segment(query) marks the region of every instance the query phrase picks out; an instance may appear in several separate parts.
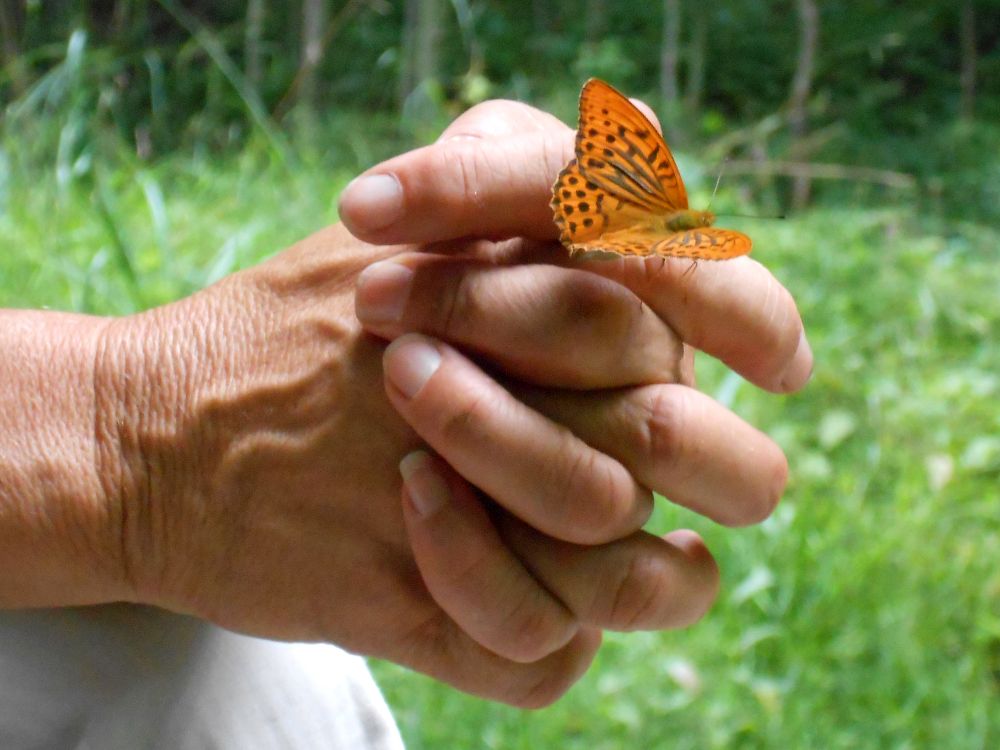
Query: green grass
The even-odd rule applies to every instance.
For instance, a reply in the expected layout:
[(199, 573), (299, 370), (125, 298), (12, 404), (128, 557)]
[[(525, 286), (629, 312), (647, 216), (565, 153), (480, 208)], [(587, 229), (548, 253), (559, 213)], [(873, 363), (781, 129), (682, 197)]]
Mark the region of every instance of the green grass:
[(806, 391), (791, 397), (768, 396), (709, 362), (701, 371), (703, 386), (779, 440), (789, 456), (792, 475), (785, 499), (771, 519), (755, 529), (726, 530), (663, 504), (652, 526), (660, 531), (687, 525), (703, 533), (723, 568), (723, 588), (717, 605), (700, 624), (683, 632), (610, 636), (592, 671), (561, 703), (531, 715), (460, 697), (389, 665), (377, 670), (413, 747), (581, 748), (856, 748), (986, 748), (1000, 744), (1000, 487), (1000, 349), (990, 337), (1000, 330), (1000, 234), (986, 227), (937, 225), (900, 207), (819, 209), (785, 223), (753, 226), (757, 258), (771, 267), (799, 300), (818, 365)]
[[(701, 363), (702, 386), (776, 438), (789, 454), (792, 476), (785, 499), (771, 520), (755, 528), (728, 531), (662, 502), (652, 525), (659, 530), (688, 525), (704, 534), (723, 568), (723, 588), (717, 605), (700, 625), (681, 632), (609, 636), (591, 672), (561, 702), (531, 714), (473, 699), (389, 664), (373, 665), (411, 748), (532, 748), (980, 748), (1000, 746), (1000, 491), (1000, 346), (1000, 234), (994, 228), (925, 216), (902, 200), (898, 205), (821, 207), (783, 222), (740, 222), (755, 238), (755, 257), (772, 268), (798, 299), (816, 357), (815, 375), (804, 393), (784, 398), (762, 393), (710, 362)], [(223, 159), (190, 152), (145, 165), (117, 151), (65, 169), (20, 156), (23, 141), (8, 136), (0, 163), (0, 303), (120, 314), (173, 299), (258, 259), (335, 219), (335, 196), (369, 152), (338, 158), (314, 148), (286, 167), (258, 143)]]

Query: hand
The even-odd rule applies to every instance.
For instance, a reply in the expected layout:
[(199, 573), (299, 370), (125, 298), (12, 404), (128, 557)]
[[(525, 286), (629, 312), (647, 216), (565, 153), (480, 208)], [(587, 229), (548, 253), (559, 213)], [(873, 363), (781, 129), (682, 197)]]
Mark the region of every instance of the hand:
[[(641, 483), (726, 524), (746, 523), (766, 517), (785, 485), (785, 459), (767, 438), (691, 388), (690, 358), (679, 359), (679, 339), (718, 356), (763, 388), (783, 392), (801, 388), (811, 371), (812, 357), (791, 298), (762, 266), (749, 259), (701, 264), (690, 274), (690, 261), (632, 260), (569, 263), (561, 248), (516, 241), (456, 257), (428, 253), (400, 256), (365, 271), (358, 297), (358, 314), (371, 332), (397, 341), (387, 354), (388, 390), (393, 403), (432, 447), (491, 496), (512, 498), (504, 504), (520, 515), (519, 498), (533, 499), (520, 484), (523, 477), (546, 477), (548, 461), (536, 461), (530, 424), (511, 431), (516, 444), (508, 446), (488, 429), (489, 415), (517, 411), (516, 402), (442, 342), (416, 338), (404, 332), (417, 330), (456, 343), (488, 363), (536, 383), (580, 389), (646, 384), (613, 392), (545, 391), (507, 383), (519, 397), (607, 455), (617, 457)], [(421, 456), (408, 461), (405, 509), (411, 541), (423, 576), (437, 602), (478, 641), (498, 652), (512, 655), (520, 639), (508, 613), (541, 587), (523, 576), (525, 569), (583, 623), (620, 629), (676, 625), (695, 618), (714, 591), (717, 579), (707, 552), (692, 532), (676, 532), (662, 541), (641, 532), (603, 546), (569, 544), (550, 537), (502, 512), (492, 512), (499, 534), (465, 483), (442, 462)], [(516, 235), (550, 240), (555, 234), (547, 203), (554, 176), (572, 151), (572, 131), (543, 113), (513, 103), (493, 102), (473, 109), (453, 124), (438, 143), (378, 166), (346, 191), (341, 204), (344, 220), (357, 235), (376, 242), (444, 240), (480, 232), (498, 238)], [(391, 382), (397, 350), (430, 346), (436, 352), (434, 376), (402, 392)], [(616, 280), (634, 297), (616, 316), (591, 314), (602, 307), (581, 269)], [(672, 581), (670, 554), (684, 548), (701, 573)], [(681, 335), (674, 339), (646, 318), (651, 309)], [(609, 613), (607, 591), (632, 593), (618, 599), (619, 613)], [(537, 263), (515, 269), (503, 265), (517, 261)]]
[[(483, 250), (471, 259), (412, 254), (407, 247), (372, 248), (334, 226), (267, 262), (178, 303), (107, 325), (97, 359), (99, 434), (108, 436), (99, 469), (120, 500), (108, 523), (128, 586), (121, 596), (195, 614), (237, 630), (276, 638), (319, 639), (411, 666), (471, 692), (528, 707), (556, 699), (585, 670), (599, 642), (599, 628), (655, 628), (692, 622), (708, 607), (716, 584), (715, 566), (697, 537), (684, 531), (662, 540), (638, 531), (651, 509), (650, 486), (726, 522), (745, 523), (767, 515), (784, 486), (784, 458), (771, 441), (689, 388), (662, 381), (686, 378), (677, 337), (627, 286), (576, 268), (503, 266), (489, 260), (521, 260), (553, 248), (525, 243)], [(442, 342), (406, 337), (385, 353), (385, 374), (392, 403), (417, 427), (418, 437), (391, 405), (383, 386), (383, 344), (360, 330), (353, 313), (355, 283), (371, 260), (392, 257), (419, 268), (399, 322), (451, 323), (445, 335), (461, 344), (476, 342), (483, 362), (544, 384), (649, 384), (609, 394), (535, 389), (518, 392), (538, 408), (521, 403), (472, 361)], [(397, 462), (425, 440), (505, 510), (494, 529), (465, 484), (441, 462), (416, 455), (406, 462), (408, 500), (400, 511)], [(741, 446), (718, 461), (716, 429)], [(440, 318), (435, 289), (454, 301), (453, 315)], [(538, 321), (553, 325), (553, 336), (537, 341)], [(652, 357), (627, 356), (622, 337)], [(361, 295), (386, 288), (369, 274)], [(541, 408), (563, 416), (570, 430), (542, 416)], [(781, 340), (767, 320), (760, 327), (766, 339)], [(579, 325), (580, 304), (585, 303), (590, 325)], [(439, 236), (466, 234), (458, 224)], [(582, 358), (567, 366), (562, 351)], [(600, 438), (617, 445), (602, 451)]]

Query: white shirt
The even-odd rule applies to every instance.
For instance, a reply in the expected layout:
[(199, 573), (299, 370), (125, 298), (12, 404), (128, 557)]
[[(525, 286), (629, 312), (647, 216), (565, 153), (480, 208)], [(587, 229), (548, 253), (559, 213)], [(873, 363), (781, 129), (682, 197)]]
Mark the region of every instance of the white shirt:
[(317, 749), (400, 750), (404, 745), (389, 711), (363, 660), (330, 645), (273, 642), (235, 634), (198, 620), (147, 607), (111, 605), (98, 607), (0, 612), (0, 748), (6, 750), (280, 750)]

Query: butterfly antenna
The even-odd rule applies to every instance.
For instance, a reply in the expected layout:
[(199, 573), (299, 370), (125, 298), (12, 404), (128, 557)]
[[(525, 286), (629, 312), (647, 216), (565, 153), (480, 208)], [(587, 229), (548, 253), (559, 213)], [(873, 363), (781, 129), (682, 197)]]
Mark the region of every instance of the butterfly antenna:
[(753, 219), (776, 220), (783, 220), (787, 218), (786, 214), (771, 215), (755, 215), (732, 213), (727, 213), (721, 214), (717, 214), (717, 217), (730, 218), (744, 218)]
[[(710, 207), (716, 195), (727, 164), (729, 160), (728, 155), (722, 160), (713, 192), (708, 203), (708, 207)], [(763, 219), (779, 219), (783, 220), (787, 217), (783, 214), (772, 216), (765, 216), (725, 213), (717, 216), (724, 217)]]
[(722, 161), (714, 188), (707, 207), (710, 208), (719, 188), (726, 164), (730, 158), (727, 155)]

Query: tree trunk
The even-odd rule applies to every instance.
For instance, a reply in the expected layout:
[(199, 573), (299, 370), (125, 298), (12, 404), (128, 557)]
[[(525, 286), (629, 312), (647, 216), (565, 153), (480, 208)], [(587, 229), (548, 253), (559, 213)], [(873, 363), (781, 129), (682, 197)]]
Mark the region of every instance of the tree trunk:
[(660, 55), (660, 88), (661, 96), (669, 110), (673, 110), (678, 100), (678, 65), (681, 21), (680, 6), (680, 0), (664, 0), (663, 9), (663, 18), (662, 39)]
[(596, 42), (600, 40), (606, 29), (606, 25), (607, 7), (606, 0), (587, 0), (585, 8), (585, 38), (587, 42)]
[[(811, 90), (818, 41), (819, 25), (819, 13), (815, 0), (798, 0), (799, 28), (799, 48), (795, 73), (792, 83), (789, 101), (789, 125), (792, 138), (791, 152), (793, 161), (801, 156), (798, 152), (799, 144), (805, 136), (808, 128), (808, 118), (807, 105)], [(800, 176), (793, 180), (792, 206), (800, 210), (808, 203), (811, 184), (807, 176)]]
[(427, 81), (438, 78), (441, 25), (443, 13), (441, 0), (406, 0), (404, 14), (403, 40), (399, 82), (400, 108), (404, 104), (411, 93)]
[(552, 9), (550, 3), (545, 0), (532, 0), (532, 10), (534, 33), (534, 40), (535, 44), (544, 39), (550, 31), (552, 24)]
[(687, 73), (684, 100), (686, 113), (696, 118), (700, 111), (704, 90), (705, 64), (708, 33), (707, 12), (701, 9), (693, 14), (687, 58)]
[(259, 91), (260, 84), (262, 80), (262, 66), (260, 45), (265, 17), (265, 0), (248, 0), (246, 14), (246, 24), (244, 40), (244, 74), (249, 84)]
[(977, 69), (977, 53), (974, 4), (973, 0), (963, 0), (960, 11), (960, 40), (961, 60), (960, 83), (960, 114), (963, 120), (971, 120), (975, 112), (975, 104)]
[(303, 24), (302, 29), (300, 65), (301, 85), (299, 92), (299, 101), (305, 104), (312, 111), (316, 111), (318, 103), (318, 85), (316, 70), (322, 60), (324, 31), (327, 21), (327, 13), (326, 0), (303, 0), (302, 11)]
[(10, 72), (13, 98), (16, 98), (27, 89), (27, 79), (20, 54), (20, 44), (23, 28), (22, 3), (0, 2), (0, 63)]

